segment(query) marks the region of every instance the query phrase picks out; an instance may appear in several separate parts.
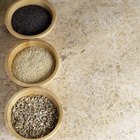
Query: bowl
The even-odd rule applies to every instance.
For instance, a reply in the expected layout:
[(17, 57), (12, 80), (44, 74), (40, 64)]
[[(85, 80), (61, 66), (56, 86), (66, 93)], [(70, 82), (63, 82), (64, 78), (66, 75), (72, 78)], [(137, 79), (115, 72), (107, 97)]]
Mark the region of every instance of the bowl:
[[(30, 87), (43, 86), (52, 80), (55, 76), (58, 70), (59, 66), (59, 57), (56, 51), (51, 44), (48, 43), (41, 40), (24, 40), (26, 41), (21, 41), (21, 42), (14, 45), (11, 49), (9, 53), (6, 58), (5, 64), (5, 68), (8, 75), (11, 80), (17, 84), (24, 87)], [(53, 71), (49, 77), (44, 80), (40, 82), (34, 83), (26, 83), (19, 80), (15, 77), (12, 71), (12, 66), (14, 58), (16, 57), (18, 53), (27, 48), (31, 46), (35, 46), (44, 48), (48, 50), (53, 57), (54, 59), (55, 64), (54, 67)]]
[[(47, 34), (53, 29), (56, 19), (56, 14), (54, 8), (51, 3), (50, 3), (46, 0), (19, 0), (15, 2), (7, 9), (7, 11), (5, 17), (5, 24), (10, 33), (16, 37), (22, 39), (32, 39), (41, 37)], [(28, 5), (35, 5), (40, 6), (47, 9), (49, 12), (52, 18), (52, 20), (50, 26), (44, 31), (38, 34), (34, 35), (23, 35), (15, 31), (12, 26), (12, 17), (16, 10), (17, 10), (22, 7), (26, 6), (30, 6)]]
[(21, 140), (33, 140), (35, 139), (31, 139), (25, 138), (20, 135), (16, 132), (12, 126), (11, 119), (11, 112), (12, 108), (17, 101), (21, 98), (26, 96), (35, 95), (42, 95), (46, 97), (53, 102), (53, 103), (56, 107), (58, 112), (58, 121), (55, 127), (50, 133), (45, 136), (41, 138), (37, 138), (36, 140), (46, 140), (53, 136), (57, 131), (60, 127), (62, 120), (63, 113), (62, 108), (62, 107), (59, 100), (58, 99), (52, 92), (47, 89), (42, 88), (38, 87), (33, 87), (31, 88), (27, 88), (20, 91), (13, 96), (9, 101), (6, 106), (5, 111), (5, 117), (4, 115), (5, 119), (6, 127), (7, 127), (10, 133)]

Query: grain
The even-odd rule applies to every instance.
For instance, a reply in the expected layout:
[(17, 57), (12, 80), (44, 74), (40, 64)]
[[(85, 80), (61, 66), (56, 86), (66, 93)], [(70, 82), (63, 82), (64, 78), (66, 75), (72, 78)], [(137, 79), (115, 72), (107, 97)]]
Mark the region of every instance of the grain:
[(13, 107), (12, 110), (11, 117), (12, 125), (16, 132), (20, 135), (26, 138), (40, 138), (45, 136), (51, 132), (55, 127), (58, 121), (58, 112), (55, 106), (47, 97), (40, 95), (29, 95), (31, 96), (26, 96), (19, 99)]
[(12, 26), (15, 31), (23, 35), (35, 35), (40, 33), (44, 31), (50, 26), (52, 19), (50, 14), (48, 10), (40, 6), (34, 5), (28, 5), (30, 6), (26, 6), (22, 7), (15, 11), (15, 12), (12, 17)]
[(41, 82), (45, 80), (50, 77), (53, 72), (54, 72), (55, 66), (55, 60), (54, 58), (48, 50), (44, 48), (35, 46), (31, 46), (23, 50), (16, 55), (13, 61), (12, 66), (12, 72), (15, 78), (22, 82), (30, 84), (33, 84)]

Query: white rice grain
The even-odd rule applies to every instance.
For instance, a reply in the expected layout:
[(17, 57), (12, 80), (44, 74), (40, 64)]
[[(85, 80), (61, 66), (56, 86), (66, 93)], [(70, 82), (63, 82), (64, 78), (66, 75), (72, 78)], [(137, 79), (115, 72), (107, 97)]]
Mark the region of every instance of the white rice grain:
[(31, 84), (41, 82), (48, 78), (52, 73), (54, 70), (55, 64), (53, 56), (50, 53), (47, 49), (35, 46), (32, 46), (28, 48), (23, 50), (17, 54), (17, 55), (13, 61), (12, 69), (14, 77), (22, 82)]

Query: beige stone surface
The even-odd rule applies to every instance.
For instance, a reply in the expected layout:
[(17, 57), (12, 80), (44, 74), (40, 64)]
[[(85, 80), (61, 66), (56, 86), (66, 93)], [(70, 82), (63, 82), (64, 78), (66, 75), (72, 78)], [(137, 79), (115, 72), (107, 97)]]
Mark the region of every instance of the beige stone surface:
[[(50, 34), (42, 38), (43, 40), (47, 41), (53, 45), (59, 53), (61, 64), (58, 74), (55, 79), (45, 86), (58, 96), (63, 106), (64, 114), (63, 124), (59, 130), (50, 140), (140, 140), (140, 0), (50, 0), (55, 7), (57, 14), (57, 21), (54, 28)], [(0, 0), (0, 140), (15, 140), (17, 139), (11, 136), (5, 127), (3, 117), (4, 107), (11, 96), (22, 88), (14, 84), (8, 77), (5, 72), (4, 63), (7, 53), (13, 44), (19, 40), (12, 36), (6, 29), (4, 25), (4, 15), (6, 8), (13, 0)]]

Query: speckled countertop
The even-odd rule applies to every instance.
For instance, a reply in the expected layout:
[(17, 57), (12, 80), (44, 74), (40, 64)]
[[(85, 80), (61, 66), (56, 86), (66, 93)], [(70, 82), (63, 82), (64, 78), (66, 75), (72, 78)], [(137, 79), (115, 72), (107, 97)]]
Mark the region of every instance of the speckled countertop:
[[(58, 74), (53, 81), (52, 81), (45, 87), (51, 90), (58, 96), (62, 103), (64, 111), (64, 117), (62, 126), (56, 134), (50, 140), (140, 140), (140, 0), (50, 0), (55, 7), (57, 14), (57, 20), (56, 25), (50, 34), (46, 36), (42, 39), (52, 44), (56, 49), (60, 55), (61, 63)], [(4, 25), (4, 14), (7, 6), (15, 0), (0, 0), (0, 140), (17, 140), (10, 135), (4, 125), (3, 114), (5, 105), (11, 96), (22, 88), (11, 82), (5, 72), (4, 63), (7, 53), (12, 45), (19, 40), (13, 37), (7, 30)]]

